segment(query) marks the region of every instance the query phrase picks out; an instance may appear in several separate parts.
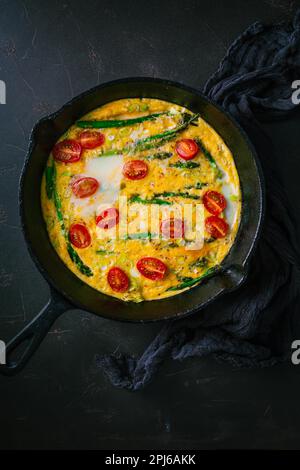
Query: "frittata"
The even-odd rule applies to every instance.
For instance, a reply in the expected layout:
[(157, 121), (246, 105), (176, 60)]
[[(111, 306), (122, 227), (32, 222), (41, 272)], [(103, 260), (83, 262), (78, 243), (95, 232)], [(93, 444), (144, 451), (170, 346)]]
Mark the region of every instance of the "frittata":
[(175, 104), (155, 99), (135, 98), (110, 102), (94, 110), (72, 125), (53, 147), (46, 166), (41, 189), (41, 204), (50, 240), (57, 253), (70, 270), (84, 282), (103, 293), (127, 301), (139, 302), (173, 296), (198, 284), (217, 269), (228, 253), (236, 237), (241, 215), (241, 194), (239, 178), (231, 152), (217, 132), (199, 115)]

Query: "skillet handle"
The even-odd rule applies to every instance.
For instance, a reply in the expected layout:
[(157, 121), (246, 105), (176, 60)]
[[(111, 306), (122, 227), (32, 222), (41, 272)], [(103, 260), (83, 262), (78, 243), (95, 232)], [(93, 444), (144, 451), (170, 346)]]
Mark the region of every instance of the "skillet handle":
[[(0, 365), (0, 374), (13, 376), (22, 370), (47, 334), (52, 325), (61, 314), (73, 308), (72, 304), (63, 298), (58, 292), (51, 289), (51, 295), (49, 300), (36, 317), (19, 332), (6, 346), (6, 364)], [(27, 341), (28, 342), (22, 354), (14, 362), (10, 357), (13, 353), (17, 353), (17, 349)]]

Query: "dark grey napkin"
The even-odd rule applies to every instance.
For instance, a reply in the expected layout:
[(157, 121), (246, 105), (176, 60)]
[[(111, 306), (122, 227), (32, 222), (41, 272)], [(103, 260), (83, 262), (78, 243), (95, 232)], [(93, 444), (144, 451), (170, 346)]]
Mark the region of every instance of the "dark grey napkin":
[(266, 180), (267, 209), (262, 235), (259, 242), (256, 255), (252, 259), (249, 276), (245, 284), (237, 291), (228, 295), (201, 311), (201, 315), (195, 315), (186, 319), (167, 322), (139, 359), (122, 354), (114, 355), (96, 356), (96, 364), (104, 370), (113, 385), (133, 390), (141, 389), (150, 381), (165, 359), (183, 360), (188, 357), (201, 357), (213, 354), (218, 359), (240, 367), (260, 367), (269, 366), (285, 359), (291, 345), (291, 334), (299, 304), (299, 287), (300, 283), (299, 256), (295, 232), (295, 225), (289, 210), (285, 193), (272, 169), (270, 158), (272, 154), (272, 144), (259, 128), (258, 119), (272, 119), (285, 116), (296, 107), (291, 99), (293, 81), (300, 78), (300, 12), (297, 12), (293, 24), (264, 25), (258, 22), (249, 27), (231, 46), (215, 74), (209, 79), (204, 88), (204, 93), (234, 115), (245, 129), (255, 145), (261, 160)]

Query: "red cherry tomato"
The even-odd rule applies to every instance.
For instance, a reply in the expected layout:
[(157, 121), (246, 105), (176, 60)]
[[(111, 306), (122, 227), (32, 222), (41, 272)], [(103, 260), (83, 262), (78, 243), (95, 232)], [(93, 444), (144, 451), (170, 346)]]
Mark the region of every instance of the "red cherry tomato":
[(89, 232), (86, 226), (82, 224), (74, 224), (70, 227), (69, 232), (69, 238), (71, 243), (77, 248), (85, 248), (89, 246), (91, 242), (91, 237)]
[(172, 218), (170, 219), (166, 219), (161, 222), (161, 232), (164, 238), (172, 238), (170, 239), (179, 238), (183, 238), (184, 236), (184, 221), (180, 219), (176, 218)]
[(219, 214), (225, 209), (227, 204), (226, 201), (225, 197), (220, 193), (216, 191), (212, 191), (210, 190), (205, 192), (203, 196), (203, 201), (204, 205), (208, 212), (209, 212), (214, 215), (218, 215)]
[(113, 227), (118, 224), (119, 220), (119, 213), (118, 209), (114, 208), (108, 208), (100, 213), (96, 218), (96, 225), (100, 228), (105, 229), (109, 229)]
[(58, 142), (55, 146), (52, 151), (55, 160), (64, 163), (71, 163), (76, 162), (81, 159), (81, 155), (82, 149), (80, 144), (76, 140), (69, 139)]
[(192, 139), (182, 139), (178, 141), (177, 140), (176, 146), (175, 148), (178, 155), (185, 160), (190, 160), (194, 158), (197, 154), (199, 150), (199, 148), (196, 142)]
[(82, 148), (87, 149), (93, 149), (102, 145), (105, 141), (105, 135), (100, 132), (88, 130), (84, 130), (79, 136), (79, 140)]
[(109, 270), (109, 271), (107, 275), (107, 280), (112, 290), (116, 291), (117, 292), (126, 292), (129, 286), (129, 279), (127, 275), (123, 270), (118, 267), (114, 267)]
[(215, 216), (211, 216), (205, 219), (205, 227), (207, 231), (210, 235), (215, 238), (221, 238), (225, 237), (228, 231), (229, 227), (229, 226), (225, 220), (219, 217)]
[(142, 179), (147, 175), (148, 171), (148, 167), (147, 163), (141, 160), (132, 160), (127, 162), (126, 162), (123, 168), (123, 173), (126, 178), (133, 180), (137, 180)]
[(89, 197), (90, 196), (94, 194), (97, 190), (99, 186), (99, 182), (94, 178), (90, 177), (82, 177), (77, 179), (72, 183), (71, 187), (72, 191), (76, 197), (81, 198)]
[(160, 260), (156, 258), (152, 257), (143, 257), (145, 258), (141, 258), (137, 263), (136, 266), (138, 270), (142, 275), (148, 279), (153, 280), (160, 280), (164, 277), (167, 270), (167, 266)]

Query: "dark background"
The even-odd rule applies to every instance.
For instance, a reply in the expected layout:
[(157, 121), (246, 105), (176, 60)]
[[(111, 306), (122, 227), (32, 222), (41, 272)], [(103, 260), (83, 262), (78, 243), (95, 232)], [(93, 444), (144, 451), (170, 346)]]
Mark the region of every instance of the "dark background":
[[(103, 0), (70, 1), (2, 0), (0, 4), (0, 78), (7, 84), (7, 104), (0, 107), (0, 338), (6, 341), (40, 310), (47, 301), (49, 293), (47, 286), (28, 255), (20, 227), (18, 212), (18, 182), (32, 126), (41, 117), (57, 109), (75, 95), (101, 82), (128, 76), (147, 76), (173, 79), (200, 89), (217, 66), (230, 44), (248, 25), (257, 20), (274, 21), (291, 19), (300, 1), (278, 0), (131, 1)], [(75, 309), (58, 320), (25, 370), (15, 378), (0, 377), (0, 448), (143, 449), (248, 448), (300, 448), (299, 368), (289, 363), (263, 370), (237, 370), (209, 359), (189, 360), (182, 363), (166, 363), (152, 384), (142, 392), (134, 393), (113, 388), (94, 364), (94, 355), (100, 352), (125, 351), (138, 355), (160, 329), (159, 325), (129, 325), (108, 321)], [(300, 209), (299, 186), (299, 112), (292, 119), (264, 125), (274, 142), (278, 153), (270, 156), (270, 164), (281, 165), (281, 174), (291, 203), (298, 214)]]

